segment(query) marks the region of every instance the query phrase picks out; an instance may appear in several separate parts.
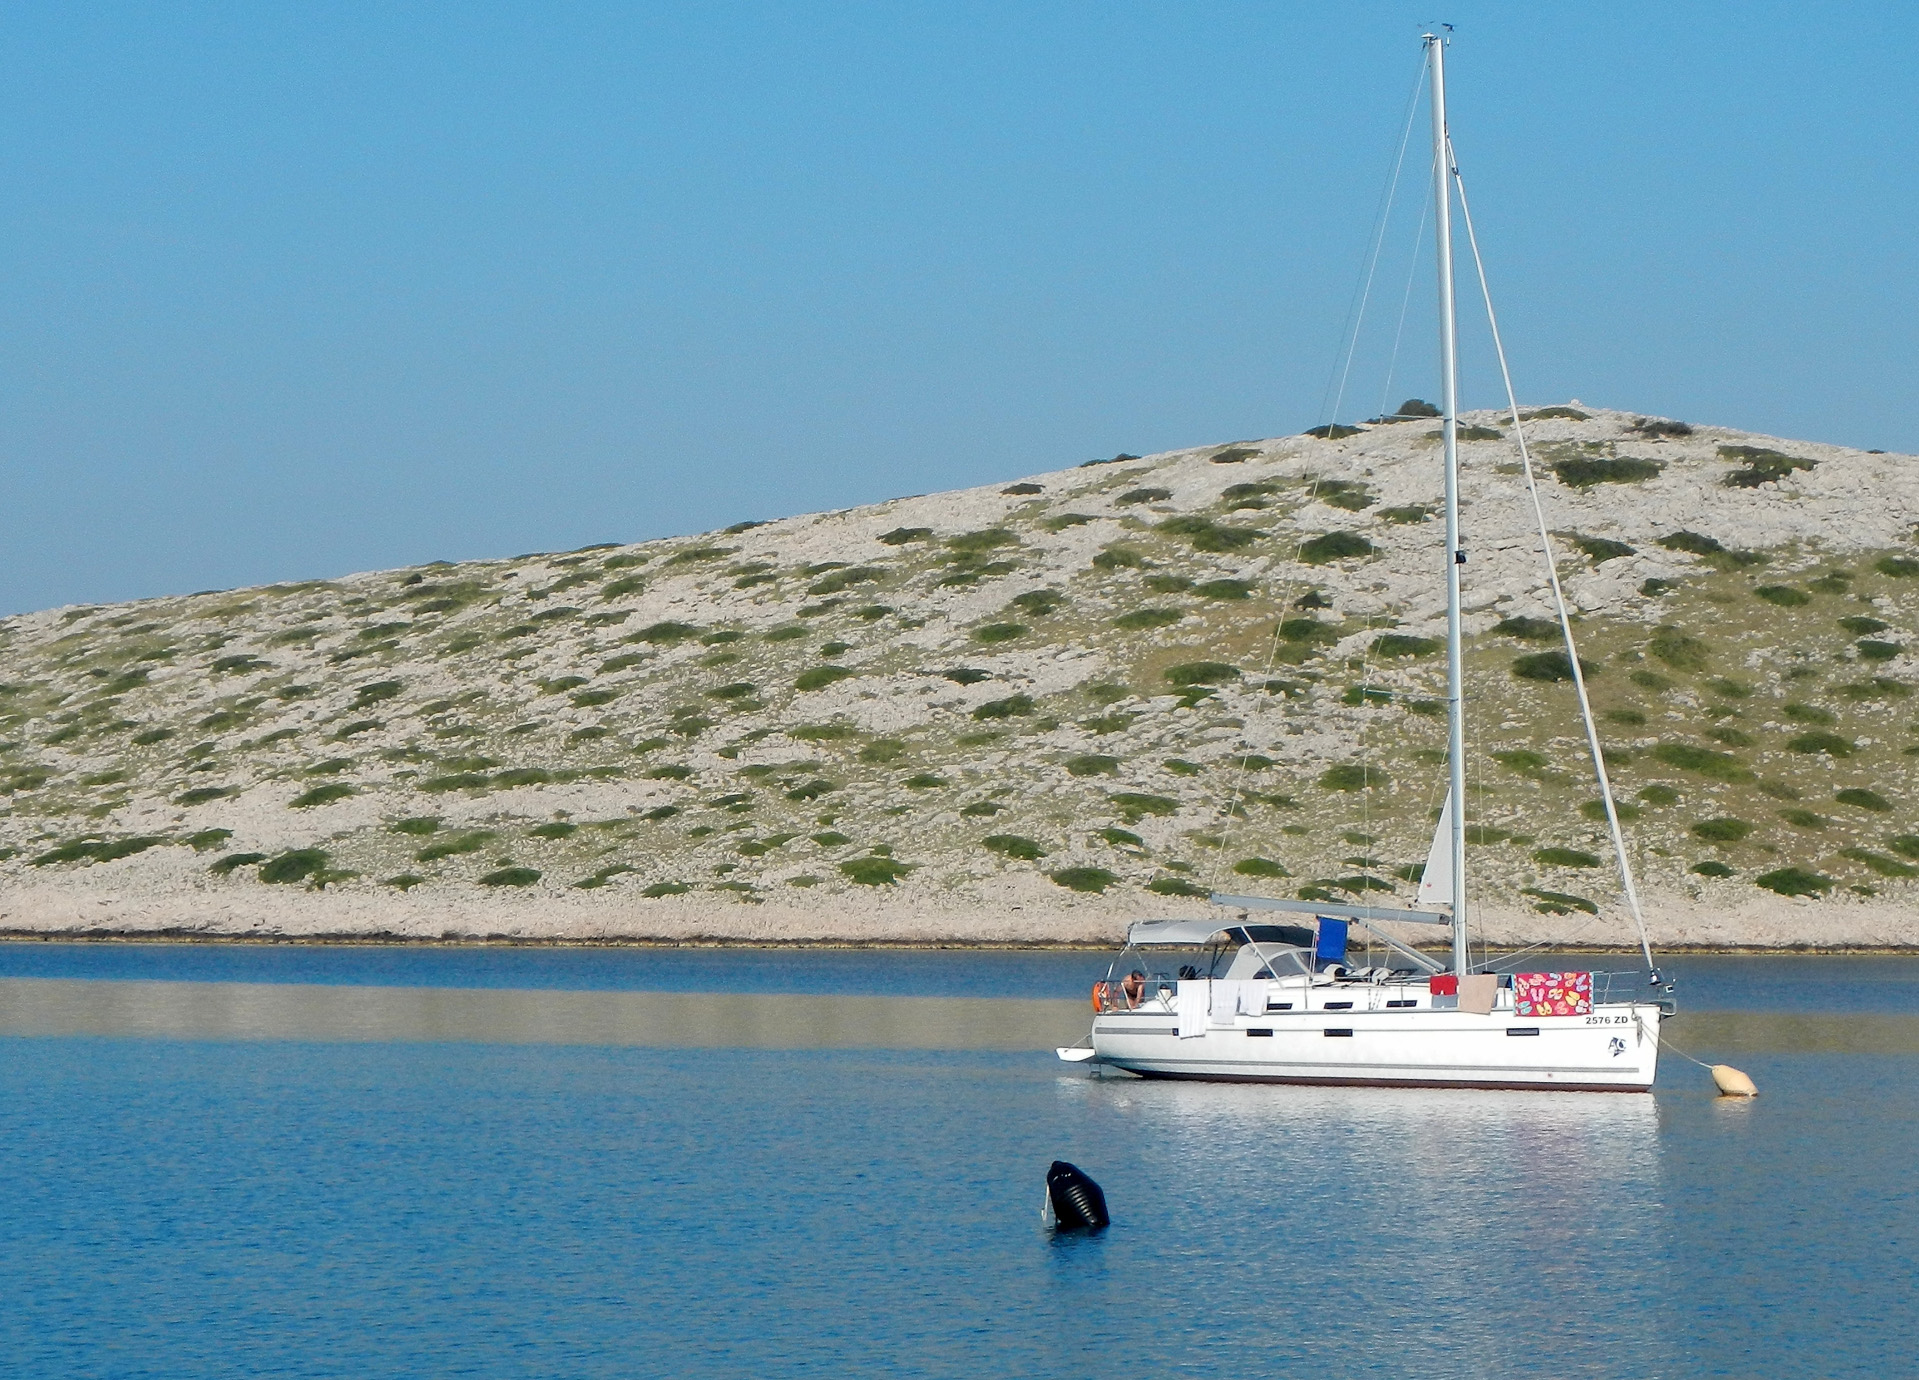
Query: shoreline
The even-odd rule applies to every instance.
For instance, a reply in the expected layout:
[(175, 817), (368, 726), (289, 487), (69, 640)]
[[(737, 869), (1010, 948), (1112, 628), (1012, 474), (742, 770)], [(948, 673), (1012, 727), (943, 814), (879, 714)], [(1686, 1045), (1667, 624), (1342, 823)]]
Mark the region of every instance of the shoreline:
[[(102, 944), (344, 948), (481, 949), (666, 949), (778, 951), (1034, 952), (1113, 953), (1121, 946), (1107, 941), (1031, 941), (940, 939), (754, 939), (717, 936), (648, 936), (568, 937), (484, 936), (449, 937), (396, 934), (285, 935), (196, 933), (182, 930), (135, 932), (102, 930), (60, 932), (0, 930), (0, 944)], [(1739, 945), (1679, 944), (1657, 946), (1655, 957), (1734, 956), (1843, 956), (1919, 958), (1918, 942), (1907, 945)], [(1567, 944), (1546, 946), (1545, 951), (1558, 954), (1635, 956), (1637, 946)], [(1484, 952), (1500, 957), (1540, 946), (1490, 946)], [(1438, 956), (1450, 952), (1443, 946), (1414, 946)]]

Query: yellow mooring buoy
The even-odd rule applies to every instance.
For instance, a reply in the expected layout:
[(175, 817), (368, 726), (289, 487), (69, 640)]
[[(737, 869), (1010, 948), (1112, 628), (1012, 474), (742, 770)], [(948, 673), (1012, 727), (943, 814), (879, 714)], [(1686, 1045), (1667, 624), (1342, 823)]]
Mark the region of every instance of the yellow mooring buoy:
[(1756, 1086), (1744, 1072), (1725, 1064), (1715, 1064), (1708, 1068), (1721, 1096), (1754, 1097), (1758, 1094)]

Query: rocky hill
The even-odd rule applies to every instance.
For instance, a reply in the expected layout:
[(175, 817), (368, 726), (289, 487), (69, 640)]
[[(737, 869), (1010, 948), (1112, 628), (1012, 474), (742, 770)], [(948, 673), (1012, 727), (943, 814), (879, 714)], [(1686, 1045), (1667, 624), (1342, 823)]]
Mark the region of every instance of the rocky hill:
[[(631, 545), (34, 614), (3, 622), (0, 929), (195, 932), (1067, 939), (1107, 936), (1137, 915), (1197, 913), (1208, 887), (1322, 897), (1408, 897), (1444, 788), (1437, 424), (1418, 419), (1074, 466), (1029, 480)], [(1689, 942), (1903, 943), (1919, 870), (1912, 623), (1919, 604), (1919, 465), (1912, 459), (1568, 406), (1530, 413), (1546, 500), (1656, 933)], [(1489, 937), (1619, 940), (1624, 932), (1509, 425), (1483, 413), (1463, 444), (1474, 883)]]

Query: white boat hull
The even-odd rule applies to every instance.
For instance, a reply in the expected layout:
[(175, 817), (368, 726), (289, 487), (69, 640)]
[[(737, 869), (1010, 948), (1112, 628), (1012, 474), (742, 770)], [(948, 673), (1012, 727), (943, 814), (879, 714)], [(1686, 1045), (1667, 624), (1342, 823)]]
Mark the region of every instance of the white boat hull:
[(1454, 1010), (1305, 1010), (1241, 1016), (1190, 1038), (1179, 1038), (1174, 1013), (1156, 1008), (1100, 1013), (1090, 1036), (1096, 1062), (1148, 1077), (1314, 1084), (1647, 1092), (1656, 1078), (1661, 1010), (1656, 1004), (1596, 1005), (1589, 1016), (1517, 1017), (1509, 1009), (1484, 1015)]

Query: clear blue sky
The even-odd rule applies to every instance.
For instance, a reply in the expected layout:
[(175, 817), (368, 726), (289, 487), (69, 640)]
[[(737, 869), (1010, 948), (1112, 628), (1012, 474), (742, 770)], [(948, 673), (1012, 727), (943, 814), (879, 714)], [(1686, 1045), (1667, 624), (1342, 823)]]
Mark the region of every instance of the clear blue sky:
[[(1566, 398), (1863, 446), (1919, 451), (1913, 12), (1902, 6), (1365, 4), (405, 4), (13, 4), (0, 32), (0, 611), (636, 539), (1015, 476), (1093, 457), (1296, 431), (1317, 422), (1418, 59), (1421, 20), (1451, 19), (1455, 130), (1526, 399)], [(1390, 392), (1430, 394), (1433, 352), (1418, 308)], [(1404, 287), (1417, 201), (1402, 219), (1377, 299), (1391, 318)], [(1385, 365), (1378, 339), (1363, 350), (1347, 418), (1378, 406)], [(1496, 400), (1476, 347), (1466, 401)]]

